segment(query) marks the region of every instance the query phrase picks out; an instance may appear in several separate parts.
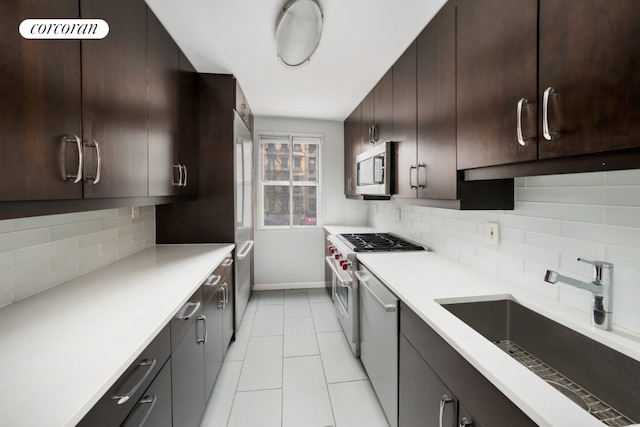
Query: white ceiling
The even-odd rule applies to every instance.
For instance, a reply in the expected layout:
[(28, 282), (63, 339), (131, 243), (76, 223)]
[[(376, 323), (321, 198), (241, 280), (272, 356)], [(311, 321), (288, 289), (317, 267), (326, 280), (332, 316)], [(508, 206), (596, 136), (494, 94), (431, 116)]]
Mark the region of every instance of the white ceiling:
[(324, 15), (322, 39), (310, 62), (296, 69), (286, 67), (277, 59), (274, 35), (277, 20), (282, 8), (289, 0), (145, 0), (198, 71), (205, 73), (229, 73), (237, 77), (256, 116), (272, 117), (308, 118), (343, 121), (391, 66), (443, 5), (446, 0), (318, 0)]

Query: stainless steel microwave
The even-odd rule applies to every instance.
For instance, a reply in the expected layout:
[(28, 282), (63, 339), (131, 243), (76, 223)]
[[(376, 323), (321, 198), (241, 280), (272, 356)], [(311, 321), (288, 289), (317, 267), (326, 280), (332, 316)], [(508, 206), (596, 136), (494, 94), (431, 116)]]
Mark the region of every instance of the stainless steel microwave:
[(392, 142), (386, 142), (377, 145), (358, 155), (356, 158), (357, 171), (356, 176), (356, 193), (361, 195), (384, 196), (391, 196), (392, 188), (392, 173), (391, 168), (392, 162), (391, 158), (392, 152)]

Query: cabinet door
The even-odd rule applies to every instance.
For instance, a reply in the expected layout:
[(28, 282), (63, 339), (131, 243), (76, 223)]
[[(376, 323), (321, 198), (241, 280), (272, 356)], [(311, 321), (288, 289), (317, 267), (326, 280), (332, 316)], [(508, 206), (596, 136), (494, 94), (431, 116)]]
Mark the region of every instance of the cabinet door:
[(64, 177), (77, 174), (79, 157), (74, 135), (81, 138), (80, 45), (79, 40), (29, 40), (22, 38), (18, 30), (20, 23), (27, 18), (79, 18), (79, 4), (77, 0), (22, 1), (17, 0), (4, 0), (0, 9), (0, 89), (0, 201), (20, 200), (73, 199), (82, 198), (82, 185)]
[(216, 280), (213, 282), (219, 282), (214, 286), (205, 284), (205, 300), (204, 315), (206, 316), (207, 338), (205, 345), (205, 398), (207, 402), (210, 395), (216, 379), (223, 362), (224, 354), (222, 330), (222, 312), (224, 297), (224, 292), (220, 281)]
[(179, 61), (179, 48), (151, 10), (148, 10), (147, 18), (148, 32), (148, 139), (148, 156), (149, 196), (162, 196), (178, 194), (178, 185), (179, 177), (183, 176), (184, 172), (175, 157), (177, 141), (177, 92)]
[(414, 171), (411, 166), (416, 166), (417, 150), (417, 124), (416, 67), (416, 42), (413, 42), (393, 66), (393, 105), (392, 109), (393, 121), (393, 137), (396, 154), (397, 173), (396, 184), (396, 196), (416, 198), (415, 178)]
[(356, 189), (357, 180), (356, 171), (356, 156), (362, 152), (361, 104), (359, 105), (344, 122), (344, 139), (345, 143), (344, 152), (344, 172), (345, 176), (344, 191), (346, 196), (357, 196)]
[(369, 93), (363, 100), (360, 105), (361, 109), (361, 130), (360, 135), (362, 143), (362, 152), (369, 148), (375, 143), (374, 138), (374, 133), (375, 117), (374, 113), (375, 93), (375, 87)]
[(393, 68), (390, 68), (377, 84), (374, 89), (374, 137), (376, 144), (393, 140)]
[[(632, 0), (540, 0), (540, 21), (539, 98), (544, 105), (545, 93), (549, 87), (547, 113), (540, 107), (541, 124), (539, 130), (540, 158), (547, 158), (613, 150), (640, 146), (637, 135), (640, 131), (640, 109), (637, 104), (640, 97), (640, 81), (638, 74), (640, 55), (640, 2)], [(547, 116), (549, 135), (543, 135), (543, 122)]]
[(409, 342), (401, 333), (400, 339), (399, 374), (399, 427), (431, 426), (456, 427), (458, 401), (440, 380)]
[(226, 295), (225, 304), (223, 309), (222, 320), (223, 349), (225, 353), (233, 337), (235, 331), (234, 324), (234, 308), (235, 304), (234, 291), (234, 276), (232, 271), (226, 278), (223, 283)]
[(187, 195), (194, 195), (198, 193), (199, 177), (198, 150), (198, 75), (195, 69), (181, 51), (180, 53), (180, 67), (178, 81), (178, 97), (177, 102), (178, 108), (177, 125), (178, 129), (177, 138), (177, 152), (176, 157), (178, 162), (185, 167), (185, 186), (180, 188), (180, 194)]
[(172, 351), (172, 395), (173, 425), (184, 427), (198, 427), (201, 418), (205, 407), (205, 370), (204, 347), (199, 340), (203, 340), (204, 334), (200, 320), (192, 323), (187, 332), (176, 348)]
[[(537, 24), (538, 0), (458, 0), (457, 17), (457, 169), (463, 169), (533, 160), (537, 159), (536, 128), (537, 62)], [(519, 144), (517, 133), (517, 114), (518, 101), (524, 98), (528, 101), (523, 107), (523, 138), (534, 138), (523, 145)]]
[(456, 60), (455, 56), (456, 32), (456, 11), (454, 3), (448, 2), (417, 38), (417, 104), (418, 142), (417, 173), (418, 197), (430, 199), (457, 199), (456, 142)]
[[(85, 198), (147, 196), (147, 41), (146, 6), (143, 0), (82, 0), (81, 18), (105, 19), (110, 28), (108, 36), (101, 40), (82, 40), (82, 91), (83, 137), (85, 141), (85, 176), (84, 194)], [(93, 141), (98, 142), (101, 162), (98, 162), (97, 150)], [(100, 180), (94, 184), (99, 173)]]

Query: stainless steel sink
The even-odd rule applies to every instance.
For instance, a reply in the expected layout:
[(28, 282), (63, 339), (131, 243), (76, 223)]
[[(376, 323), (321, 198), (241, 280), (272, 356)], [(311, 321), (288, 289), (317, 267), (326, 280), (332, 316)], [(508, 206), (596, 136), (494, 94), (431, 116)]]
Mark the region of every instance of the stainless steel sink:
[(539, 376), (552, 386), (607, 425), (614, 426), (626, 426), (640, 421), (640, 362), (595, 341), (543, 316), (509, 299), (502, 300), (443, 304), (442, 306)]

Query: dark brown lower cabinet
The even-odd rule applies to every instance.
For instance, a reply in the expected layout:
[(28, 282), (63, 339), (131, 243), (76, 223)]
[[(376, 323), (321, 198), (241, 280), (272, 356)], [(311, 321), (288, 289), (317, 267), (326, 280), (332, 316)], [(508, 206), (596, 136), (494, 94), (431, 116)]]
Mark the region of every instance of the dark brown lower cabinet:
[[(171, 354), (170, 335), (170, 330), (167, 325), (155, 338), (113, 385), (83, 419), (78, 423), (77, 427), (109, 427), (120, 426), (130, 413), (138, 411), (141, 406), (145, 406), (147, 411), (150, 407), (140, 403), (147, 395), (142, 393), (156, 386), (155, 382), (160, 375), (161, 367), (164, 372), (170, 364), (168, 360)], [(171, 398), (169, 389), (169, 400), (162, 396), (162, 402), (157, 402), (156, 406), (160, 404), (169, 406), (169, 420), (171, 416)], [(163, 424), (150, 424), (149, 425), (163, 426)], [(154, 408), (155, 412), (161, 408)], [(164, 380), (160, 379), (158, 384)]]
[[(400, 316), (399, 397), (399, 425), (403, 427), (430, 426), (456, 427), (461, 426), (493, 426), (497, 427), (518, 426), (536, 426), (536, 424), (505, 396), (407, 306), (401, 303)], [(442, 424), (439, 423), (442, 412)]]
[(143, 425), (157, 427), (172, 427), (172, 410), (171, 379), (171, 359), (169, 359), (160, 372), (136, 404), (133, 410), (122, 425), (122, 427), (138, 427)]
[[(402, 334), (399, 342), (400, 346), (399, 409), (399, 426), (456, 426), (458, 401), (448, 388), (441, 382), (437, 376)], [(442, 414), (440, 409), (442, 404)]]
[[(198, 427), (205, 407), (205, 352), (204, 347), (206, 332), (206, 325), (203, 315), (203, 291), (202, 286), (183, 307), (171, 321), (172, 343), (173, 350), (171, 355), (172, 365), (172, 393), (173, 425), (183, 427)], [(183, 335), (179, 333), (186, 330)]]

